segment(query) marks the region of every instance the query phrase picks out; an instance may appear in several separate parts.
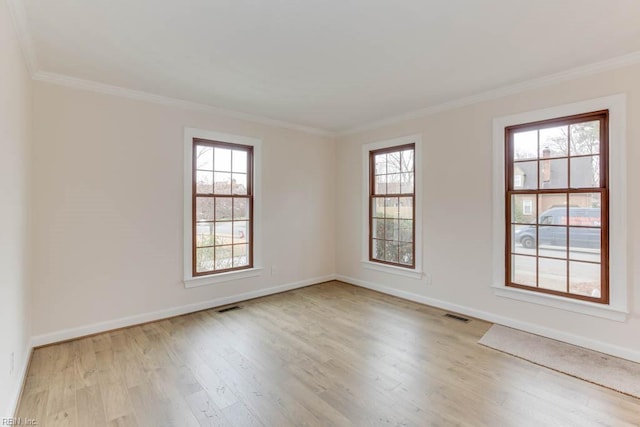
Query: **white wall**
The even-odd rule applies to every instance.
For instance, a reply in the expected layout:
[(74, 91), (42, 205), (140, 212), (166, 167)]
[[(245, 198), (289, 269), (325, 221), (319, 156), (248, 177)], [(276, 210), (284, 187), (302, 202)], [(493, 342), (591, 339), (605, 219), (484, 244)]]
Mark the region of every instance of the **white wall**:
[[(147, 319), (145, 313), (168, 314), (183, 306), (194, 308), (203, 302), (303, 281), (320, 279), (335, 273), (334, 234), (335, 142), (330, 138), (198, 112), (38, 82), (35, 86), (34, 125), (34, 332), (36, 344)], [(263, 141), (262, 185), (263, 195), (262, 212), (264, 269), (262, 276), (185, 290), (183, 279), (183, 132), (184, 126), (257, 138)], [(277, 267), (277, 275), (271, 275), (271, 265)], [(128, 321), (112, 322), (125, 317)]]
[[(29, 285), (28, 269), (32, 266), (33, 259), (29, 252), (28, 210), (29, 202), (29, 160), (31, 140), (32, 94), (31, 80), (26, 69), (6, 3), (0, 0), (0, 201), (0, 393), (0, 418), (12, 416), (29, 352), (30, 322)], [(15, 359), (12, 375), (10, 371), (12, 351)]]
[[(640, 120), (640, 66), (636, 65), (555, 85), (420, 118), (416, 118), (339, 138), (337, 146), (338, 205), (341, 213), (337, 218), (337, 274), (347, 280), (424, 301), (564, 339), (640, 361), (640, 193), (636, 190), (640, 178)], [(628, 96), (627, 115), (627, 170), (629, 297), (633, 311), (625, 323), (583, 315), (495, 296), (490, 288), (492, 281), (492, 118), (610, 95), (625, 92)], [(424, 145), (424, 270), (434, 278), (431, 284), (362, 269), (360, 261), (361, 225), (366, 218), (362, 215), (361, 198), (362, 191), (361, 146), (366, 143), (416, 133), (422, 134)]]

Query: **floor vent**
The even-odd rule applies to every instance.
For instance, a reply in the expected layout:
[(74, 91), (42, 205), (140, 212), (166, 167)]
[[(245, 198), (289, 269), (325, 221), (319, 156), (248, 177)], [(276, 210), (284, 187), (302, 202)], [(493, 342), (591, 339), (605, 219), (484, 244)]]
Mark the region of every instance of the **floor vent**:
[(217, 311), (217, 312), (222, 313), (234, 310), (240, 309), (242, 307), (235, 305), (237, 306), (234, 306), (226, 307)]
[(466, 323), (470, 321), (470, 319), (460, 316), (449, 313), (446, 313), (444, 316), (449, 318), (457, 320)]

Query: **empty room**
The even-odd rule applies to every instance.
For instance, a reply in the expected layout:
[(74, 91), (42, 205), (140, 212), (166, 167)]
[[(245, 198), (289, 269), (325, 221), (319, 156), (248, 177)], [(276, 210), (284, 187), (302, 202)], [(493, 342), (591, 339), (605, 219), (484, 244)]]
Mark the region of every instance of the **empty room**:
[(636, 0), (479, 1), (465, 0), (341, 1), (101, 0), (0, 0), (0, 426), (600, 426), (640, 426), (640, 95), (640, 3)]

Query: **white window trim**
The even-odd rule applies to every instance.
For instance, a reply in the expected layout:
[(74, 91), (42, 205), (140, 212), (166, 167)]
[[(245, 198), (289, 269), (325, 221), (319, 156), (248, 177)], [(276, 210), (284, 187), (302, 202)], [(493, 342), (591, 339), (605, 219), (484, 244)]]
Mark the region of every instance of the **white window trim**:
[[(557, 308), (565, 310), (618, 321), (625, 321), (630, 311), (628, 300), (629, 284), (627, 278), (627, 235), (628, 231), (626, 193), (626, 94), (619, 94), (610, 96), (508, 116), (495, 118), (493, 122), (493, 288), (495, 294), (499, 296)], [(610, 303), (606, 305), (508, 287), (505, 284), (505, 192), (505, 128), (509, 126), (596, 111), (609, 109), (609, 190), (610, 252), (609, 256), (610, 272), (609, 283)]]
[(529, 199), (523, 199), (522, 202), (522, 207), (523, 215), (533, 215), (533, 201)]
[[(417, 134), (366, 144), (362, 148), (362, 168), (363, 172), (362, 179), (362, 216), (363, 220), (362, 231), (362, 267), (367, 269), (420, 280), (424, 278), (422, 255), (422, 136)], [(415, 224), (415, 268), (394, 266), (371, 262), (369, 258), (369, 182), (370, 152), (381, 149), (409, 144), (415, 143), (414, 162)]]
[[(185, 127), (184, 132), (184, 284), (186, 288), (190, 288), (258, 276), (263, 273), (262, 261), (261, 238), (262, 234), (261, 219), (261, 151), (262, 143), (259, 139), (193, 128)], [(253, 264), (253, 268), (194, 277), (192, 273), (192, 171), (193, 138), (199, 138), (222, 142), (253, 146)]]

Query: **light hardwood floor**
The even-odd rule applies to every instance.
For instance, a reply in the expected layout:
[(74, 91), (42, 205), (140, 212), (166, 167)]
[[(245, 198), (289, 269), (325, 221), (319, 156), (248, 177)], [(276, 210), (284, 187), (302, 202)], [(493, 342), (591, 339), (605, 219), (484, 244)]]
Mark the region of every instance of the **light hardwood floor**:
[(324, 425), (351, 426), (397, 425), (540, 426), (640, 425), (640, 401), (481, 346), (477, 342), (491, 324), (473, 319), (468, 324), (446, 318), (443, 311), (337, 282), (330, 282), (238, 304), (242, 309), (220, 313), (214, 309), (35, 349), (18, 413), (20, 417), (37, 419), (40, 426), (202, 426), (219, 425), (252, 426)]

